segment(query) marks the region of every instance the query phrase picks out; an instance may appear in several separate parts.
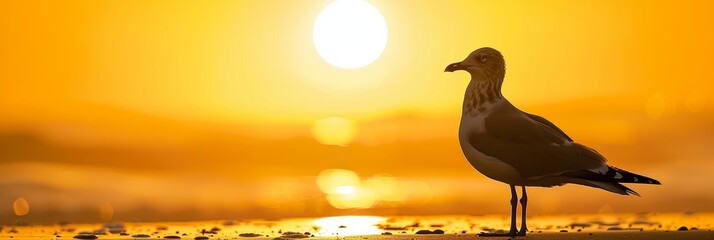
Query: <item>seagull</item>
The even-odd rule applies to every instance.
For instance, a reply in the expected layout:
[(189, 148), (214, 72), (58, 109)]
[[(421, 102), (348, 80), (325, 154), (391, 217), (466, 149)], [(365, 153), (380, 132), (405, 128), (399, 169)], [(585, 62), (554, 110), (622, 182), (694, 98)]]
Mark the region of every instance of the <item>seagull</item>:
[[(526, 212), (527, 200), (526, 187), (552, 187), (572, 183), (601, 189), (618, 194), (640, 196), (636, 192), (620, 183), (661, 184), (657, 180), (630, 172), (608, 165), (605, 157), (592, 148), (576, 142), (554, 124), (545, 118), (519, 110), (504, 97), (501, 90), (505, 75), (505, 60), (500, 52), (493, 48), (485, 47), (474, 51), (462, 61), (450, 64), (446, 67), (445, 72), (452, 72), (463, 70), (470, 73), (471, 79), (465, 93), (459, 130), (459, 140), (463, 153), (471, 165), (478, 171), (489, 178), (508, 184), (511, 192), (511, 225), (509, 233), (483, 233), (479, 236), (524, 236), (528, 230), (526, 226)], [(516, 214), (518, 202), (516, 186), (521, 186), (522, 192), (520, 201), (522, 209), (521, 228), (516, 230)]]

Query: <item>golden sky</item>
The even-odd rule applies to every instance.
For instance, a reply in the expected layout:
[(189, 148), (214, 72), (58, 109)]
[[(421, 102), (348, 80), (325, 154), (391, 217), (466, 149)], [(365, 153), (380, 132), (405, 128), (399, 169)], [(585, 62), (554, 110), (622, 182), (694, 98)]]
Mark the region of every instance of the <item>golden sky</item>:
[[(714, 4), (710, 1), (368, 1), (380, 11), (388, 26), (388, 42), (381, 58), (361, 69), (340, 69), (322, 60), (313, 46), (312, 27), (319, 12), (332, 1), (266, 1), (0, 1), (0, 210), (0, 222), (55, 220), (70, 218), (80, 221), (106, 221), (106, 209), (111, 209), (115, 219), (201, 219), (212, 218), (310, 216), (343, 213), (401, 214), (507, 213), (507, 187), (475, 172), (461, 155), (456, 134), (464, 89), (469, 81), (466, 73), (442, 73), (447, 64), (461, 60), (471, 51), (486, 45), (501, 50), (508, 64), (503, 94), (519, 108), (549, 118), (577, 141), (598, 149), (616, 166), (661, 180), (662, 186), (633, 186), (644, 198), (614, 196), (603, 191), (577, 186), (532, 190), (530, 208), (532, 214), (597, 212), (608, 208), (618, 212), (712, 210), (714, 179), (708, 177), (712, 156), (714, 108), (710, 92), (714, 86), (711, 58), (714, 54)], [(359, 188), (339, 188), (342, 193), (330, 193), (316, 185), (317, 176), (326, 169), (348, 169), (360, 176), (352, 186), (389, 182), (419, 190), (397, 196), (382, 196), (376, 188), (369, 194), (381, 196), (365, 209), (337, 209), (333, 194), (349, 193), (359, 197)], [(9, 210), (21, 196), (31, 208), (26, 216)]]

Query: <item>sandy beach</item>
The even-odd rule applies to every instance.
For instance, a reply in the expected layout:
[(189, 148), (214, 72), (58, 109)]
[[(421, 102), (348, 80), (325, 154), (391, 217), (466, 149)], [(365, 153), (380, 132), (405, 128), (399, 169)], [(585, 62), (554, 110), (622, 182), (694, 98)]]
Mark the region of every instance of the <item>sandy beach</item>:
[[(29, 223), (20, 223), (2, 226), (0, 230), (0, 239), (381, 239), (508, 239), (508, 237), (479, 237), (477, 233), (505, 231), (508, 225), (508, 217), (497, 215), (476, 216), (335, 216), (331, 217), (269, 220), (262, 219), (183, 222), (115, 222), (90, 224), (65, 222), (51, 225), (33, 225)], [(536, 216), (528, 219), (531, 231), (526, 237), (516, 237), (516, 239), (552, 239), (556, 240), (583, 239), (714, 239), (714, 234), (711, 230), (714, 213), (649, 213), (647, 214), (615, 214)]]
[[(288, 236), (266, 237), (242, 237), (238, 234), (216, 237), (209, 237), (206, 239), (254, 239), (258, 240), (269, 239), (358, 239), (387, 240), (394, 239), (427, 240), (460, 239), (464, 240), (471, 239), (493, 239), (497, 240), (508, 239), (554, 240), (588, 239), (593, 240), (679, 240), (683, 239), (694, 240), (701, 240), (714, 239), (714, 232), (708, 231), (689, 231), (685, 232), (679, 231), (650, 231), (646, 232), (612, 232), (590, 233), (579, 232), (573, 233), (540, 233), (530, 234), (524, 237), (517, 237), (513, 238), (503, 237), (480, 237), (475, 234), (456, 234), (434, 235), (419, 235), (415, 234), (393, 235), (365, 235), (343, 236), (301, 237)], [(22, 235), (14, 237), (1, 236), (0, 239), (79, 239), (72, 236), (63, 236), (43, 235), (33, 236)], [(100, 236), (96, 239), (149, 239), (153, 237), (138, 237), (114, 235)], [(160, 235), (152, 238), (169, 239), (198, 239), (195, 237), (191, 237), (185, 236), (177, 238), (168, 238)]]

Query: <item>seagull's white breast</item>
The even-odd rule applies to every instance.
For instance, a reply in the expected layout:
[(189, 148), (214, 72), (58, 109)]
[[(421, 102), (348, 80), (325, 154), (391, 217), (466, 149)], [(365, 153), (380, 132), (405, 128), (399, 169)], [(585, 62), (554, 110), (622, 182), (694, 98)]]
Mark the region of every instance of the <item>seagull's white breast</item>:
[(462, 150), (467, 159), (473, 167), (486, 176), (495, 180), (510, 184), (516, 184), (523, 181), (522, 177), (518, 171), (510, 165), (494, 157), (484, 154), (478, 150), (478, 146), (471, 146), (470, 139), (476, 135), (486, 132), (485, 120), (496, 108), (505, 103), (505, 100), (500, 100), (492, 104), (487, 105), (485, 111), (475, 115), (471, 115), (465, 112), (463, 113), (459, 130), (459, 139)]

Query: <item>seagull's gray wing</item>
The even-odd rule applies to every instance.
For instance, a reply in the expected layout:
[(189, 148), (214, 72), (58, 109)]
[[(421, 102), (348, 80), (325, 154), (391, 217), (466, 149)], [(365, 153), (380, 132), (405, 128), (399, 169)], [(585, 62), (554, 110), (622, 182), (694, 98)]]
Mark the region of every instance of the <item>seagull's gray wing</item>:
[(554, 124), (545, 118), (534, 114), (526, 113), (528, 112), (522, 112), (531, 119), (535, 121), (545, 125), (560, 133), (563, 137), (567, 139), (568, 141), (573, 142), (573, 139), (571, 138), (563, 131)]
[(476, 149), (484, 154), (498, 159), (514, 167), (525, 178), (533, 178), (559, 174), (572, 171), (596, 168), (602, 166), (605, 161), (604, 157), (595, 151), (583, 145), (571, 142), (567, 136), (554, 129), (519, 112), (513, 111), (493, 113), (485, 119), (485, 131), (470, 135), (469, 143)]

